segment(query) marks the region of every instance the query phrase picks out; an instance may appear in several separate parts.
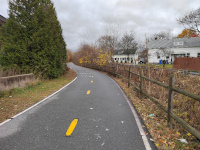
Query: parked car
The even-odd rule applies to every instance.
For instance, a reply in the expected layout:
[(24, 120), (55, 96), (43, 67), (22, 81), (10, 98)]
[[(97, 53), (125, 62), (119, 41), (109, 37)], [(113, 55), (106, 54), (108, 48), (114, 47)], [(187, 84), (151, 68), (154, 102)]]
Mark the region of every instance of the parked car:
[(139, 64), (145, 64), (145, 59), (144, 58), (140, 58), (139, 60)]

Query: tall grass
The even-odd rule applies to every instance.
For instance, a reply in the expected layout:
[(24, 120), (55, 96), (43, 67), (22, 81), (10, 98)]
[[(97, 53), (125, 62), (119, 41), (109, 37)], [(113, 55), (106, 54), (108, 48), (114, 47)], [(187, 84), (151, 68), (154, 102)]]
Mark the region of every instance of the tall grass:
[[(149, 77), (152, 79), (159, 81), (168, 85), (169, 83), (169, 76), (172, 74), (176, 75), (175, 76), (175, 81), (174, 86), (183, 90), (193, 93), (197, 95), (200, 95), (200, 76), (198, 76), (186, 75), (186, 76), (179, 72), (173, 72), (173, 70), (169, 70), (160, 68), (153, 68), (149, 69), (147, 68), (143, 68), (143, 72), (144, 76)], [(200, 102), (176, 92), (174, 92), (174, 107), (173, 112), (199, 131), (200, 131)], [(167, 108), (168, 104), (168, 89), (148, 81), (144, 79), (143, 82), (143, 90), (149, 94), (151, 96), (156, 98), (159, 102), (161, 104)], [(140, 81), (138, 76), (132, 75), (130, 81), (134, 83), (139, 87), (140, 85)], [(161, 110), (158, 110), (155, 105), (155, 111), (156, 115), (162, 118), (166, 118), (166, 114)], [(125, 72), (123, 67), (119, 67), (119, 73), (128, 78), (128, 72)], [(131, 71), (140, 74), (140, 68), (138, 67), (133, 67), (132, 66)], [(184, 128), (174, 122), (174, 127), (178, 127), (181, 132), (185, 132)], [(138, 95), (139, 97), (139, 91), (137, 91)], [(144, 101), (145, 97), (143, 97)], [(128, 66), (127, 69), (128, 71)]]

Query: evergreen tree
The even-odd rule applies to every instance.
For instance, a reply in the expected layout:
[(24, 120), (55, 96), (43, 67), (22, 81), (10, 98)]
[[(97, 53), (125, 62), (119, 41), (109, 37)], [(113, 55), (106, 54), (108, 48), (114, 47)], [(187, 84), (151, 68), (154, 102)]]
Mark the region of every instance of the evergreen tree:
[(23, 70), (32, 69), (36, 75), (42, 74), (43, 77), (48, 78), (56, 78), (60, 76), (64, 72), (65, 68), (66, 60), (66, 45), (63, 38), (61, 26), (57, 18), (56, 12), (52, 3), (50, 0), (14, 0), (9, 2), (10, 9), (9, 13), (9, 17), (5, 25), (2, 30), (2, 38), (1, 36), (2, 44), (2, 50), (0, 54), (0, 63), (3, 67), (8, 68), (19, 68)]

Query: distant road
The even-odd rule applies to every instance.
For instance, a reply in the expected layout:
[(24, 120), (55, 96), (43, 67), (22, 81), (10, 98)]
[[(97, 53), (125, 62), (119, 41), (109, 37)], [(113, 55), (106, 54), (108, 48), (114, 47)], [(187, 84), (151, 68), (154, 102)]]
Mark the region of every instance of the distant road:
[[(80, 67), (70, 63), (69, 66), (73, 69), (77, 71), (77, 79), (59, 92), (38, 105), (5, 123), (0, 126), (0, 150), (144, 150), (149, 147), (149, 143), (146, 141), (146, 136), (141, 134), (137, 125), (131, 108), (127, 102), (127, 100), (121, 90), (115, 82), (105, 74), (92, 70)], [(73, 127), (71, 136), (66, 136), (66, 133), (71, 123), (74, 119), (78, 119), (76, 126)]]

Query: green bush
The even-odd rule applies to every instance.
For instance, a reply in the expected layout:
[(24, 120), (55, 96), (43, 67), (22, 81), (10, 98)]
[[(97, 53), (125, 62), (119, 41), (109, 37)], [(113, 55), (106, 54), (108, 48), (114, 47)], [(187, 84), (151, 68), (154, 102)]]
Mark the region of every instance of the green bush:
[(0, 65), (4, 68), (8, 69), (13, 68), (26, 72), (32, 70), (35, 75), (44, 78), (56, 78), (60, 76), (64, 73), (65, 69), (66, 59), (66, 45), (63, 38), (61, 26), (57, 18), (56, 12), (52, 3), (50, 0), (31, 0), (27, 1), (9, 1), (9, 17), (6, 23), (3, 27), (1, 33), (2, 49), (0, 53)]

